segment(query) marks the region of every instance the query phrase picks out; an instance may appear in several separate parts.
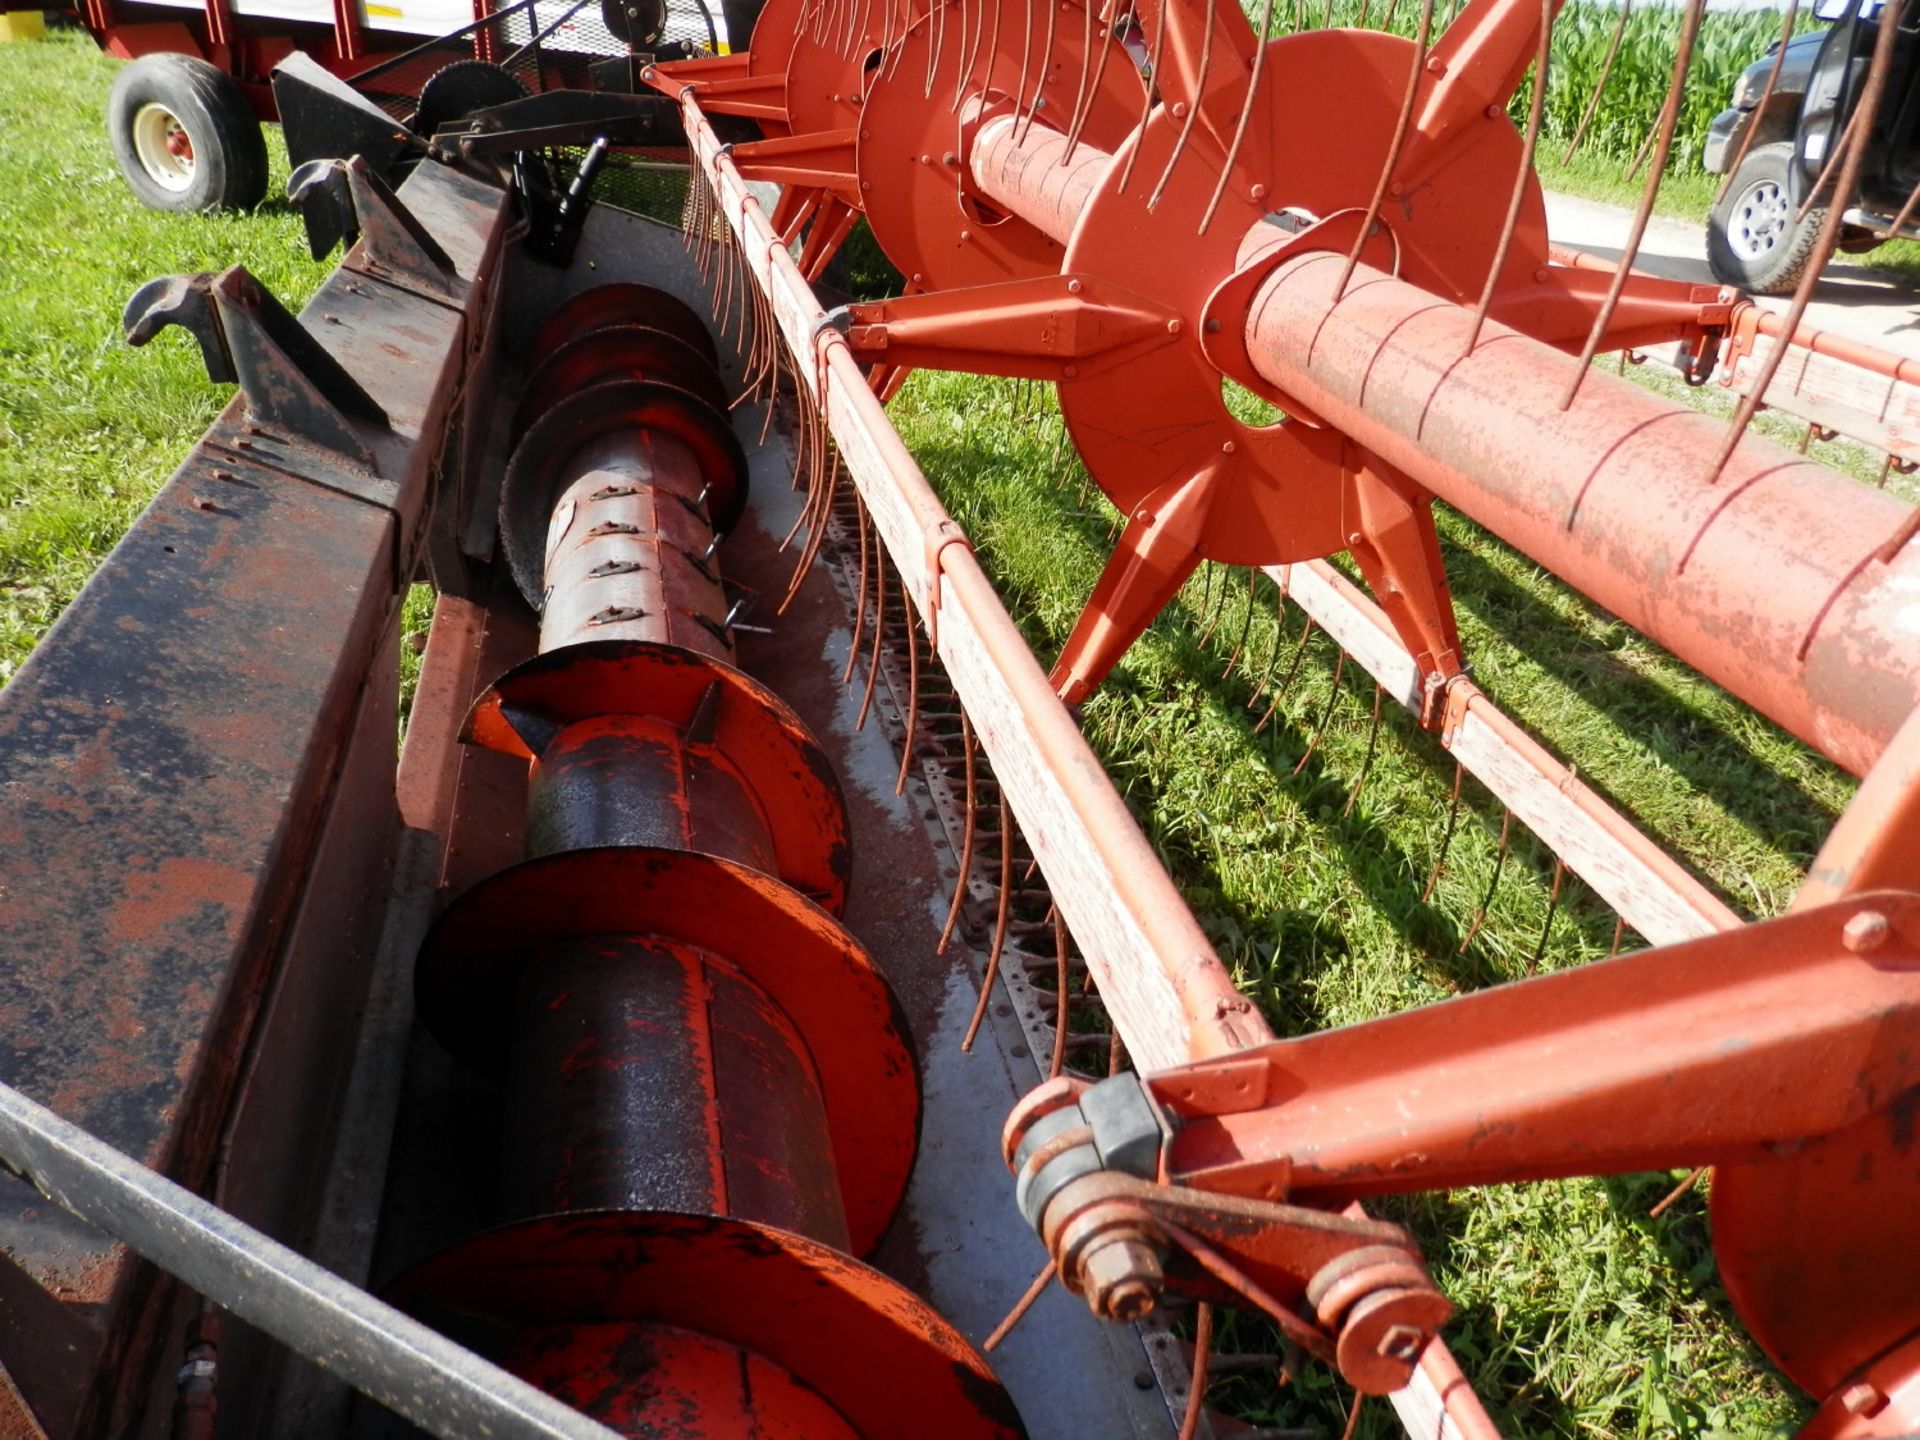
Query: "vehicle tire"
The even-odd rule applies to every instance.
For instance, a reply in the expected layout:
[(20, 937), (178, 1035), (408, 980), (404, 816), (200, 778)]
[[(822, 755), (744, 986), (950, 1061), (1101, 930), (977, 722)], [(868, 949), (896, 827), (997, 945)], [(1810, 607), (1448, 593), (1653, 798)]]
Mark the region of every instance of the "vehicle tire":
[(1710, 270), (1719, 281), (1760, 295), (1791, 292), (1805, 271), (1827, 213), (1825, 207), (1815, 205), (1798, 221), (1789, 186), (1789, 170), (1794, 161), (1794, 146), (1789, 140), (1755, 147), (1746, 155), (1721, 199), (1711, 210), (1707, 231), (1707, 253)]
[(115, 78), (108, 101), (108, 127), (116, 158), (135, 195), (151, 209), (181, 212), (252, 209), (264, 198), (269, 178), (264, 134), (234, 80), (198, 57), (169, 53), (143, 56), (126, 65)]

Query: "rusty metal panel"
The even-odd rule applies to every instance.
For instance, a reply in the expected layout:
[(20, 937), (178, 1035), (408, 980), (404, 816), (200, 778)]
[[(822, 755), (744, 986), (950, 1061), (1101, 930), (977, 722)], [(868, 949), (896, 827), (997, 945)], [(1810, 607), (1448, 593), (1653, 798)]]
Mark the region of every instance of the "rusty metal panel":
[[(416, 549), (443, 426), (466, 360), (464, 314), (344, 268), (329, 279), (303, 314), (317, 342), (377, 399), (392, 427), (371, 442), (377, 475), (297, 439), (250, 423), (243, 399), (231, 403), (0, 698), (0, 894), (11, 920), (0, 940), (0, 1075), (131, 1156), (193, 1187), (207, 1182), (251, 1032), (318, 856), (363, 696), (392, 694), (368, 678), (387, 642)], [(0, 1278), (21, 1350), (1, 1349), (52, 1434), (128, 1433), (141, 1397), (115, 1394), (114, 1376), (164, 1338), (152, 1332), (166, 1290), (105, 1237), (63, 1218), (17, 1181), (0, 1187), (0, 1244), (14, 1264)], [(430, 171), (407, 194), (451, 188), (435, 205), (458, 211), (469, 232), (457, 254), (471, 267), (496, 254), (506, 210), (498, 191), (487, 208), (477, 182)], [(47, 1347), (72, 1363), (40, 1364)]]

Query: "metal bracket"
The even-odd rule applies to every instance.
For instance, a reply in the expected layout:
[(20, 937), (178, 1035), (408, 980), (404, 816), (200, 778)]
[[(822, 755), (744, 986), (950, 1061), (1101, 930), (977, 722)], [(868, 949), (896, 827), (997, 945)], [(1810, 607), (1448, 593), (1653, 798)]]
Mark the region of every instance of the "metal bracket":
[(142, 346), (171, 324), (185, 328), (198, 340), (211, 380), (241, 385), (250, 418), (259, 424), (341, 453), (378, 473), (374, 455), (361, 429), (389, 430), (387, 413), (262, 283), (241, 265), (222, 272), (161, 277), (141, 287), (128, 302), (121, 322), (128, 343)]
[(358, 155), (351, 158), (310, 161), (294, 171), (288, 180), (288, 197), (302, 212), (312, 258), (318, 260), (330, 253), (336, 244), (359, 248), (359, 268), (436, 297), (457, 297), (459, 280), (453, 260), (383, 179)]

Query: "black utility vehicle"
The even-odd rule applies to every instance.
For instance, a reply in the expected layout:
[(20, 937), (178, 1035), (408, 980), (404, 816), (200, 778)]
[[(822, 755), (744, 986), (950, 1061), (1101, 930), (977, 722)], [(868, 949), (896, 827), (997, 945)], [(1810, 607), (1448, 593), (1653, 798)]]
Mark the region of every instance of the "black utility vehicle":
[[(1769, 94), (1766, 83), (1776, 64), (1778, 45), (1744, 71), (1733, 89), (1733, 105), (1714, 119), (1704, 150), (1703, 167), (1716, 175), (1738, 167), (1709, 216), (1707, 250), (1710, 267), (1719, 280), (1759, 294), (1791, 291), (1804, 272), (1829, 206), (1844, 208), (1839, 248), (1852, 254), (1876, 248), (1901, 213), (1920, 178), (1920, 66), (1920, 0), (1908, 0), (1895, 44), (1892, 69), (1857, 187), (1846, 197), (1832, 194), (1837, 175), (1828, 173), (1813, 206), (1806, 206), (1859, 100), (1878, 29), (1881, 0), (1816, 0), (1813, 16), (1831, 26), (1793, 37)], [(1911, 216), (1900, 234), (1920, 236)]]

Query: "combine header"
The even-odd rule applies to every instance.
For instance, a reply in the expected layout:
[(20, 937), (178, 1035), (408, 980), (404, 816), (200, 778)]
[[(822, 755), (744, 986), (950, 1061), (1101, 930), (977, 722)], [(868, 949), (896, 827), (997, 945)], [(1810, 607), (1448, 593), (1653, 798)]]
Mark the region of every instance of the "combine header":
[[(239, 394), (0, 700), (8, 944), (0, 1156), (22, 1176), (1, 1213), (0, 1345), (20, 1434), (388, 1434), (341, 1380), (439, 1436), (1148, 1437), (1261, 1435), (1204, 1408), (1214, 1306), (1262, 1313), (1289, 1358), (1392, 1401), (1416, 1436), (1495, 1433), (1444, 1344), (1450, 1306), (1409, 1231), (1360, 1208), (1383, 1194), (1707, 1166), (1719, 1277), (1754, 1341), (1816, 1403), (1806, 1436), (1904, 1435), (1920, 1428), (1920, 875), (1920, 523), (1900, 500), (1747, 433), (1780, 368), (1834, 347), (1734, 295), (1550, 250), (1528, 126), (1507, 117), (1549, 50), (1553, 5), (1474, 0), (1444, 25), (1425, 0), (1414, 41), (1370, 31), (1271, 32), (1217, 0), (770, 0), (748, 50), (640, 70), (692, 147), (672, 224), (588, 204), (609, 147), (592, 116), (517, 132), (484, 111), (440, 130), (398, 191), (350, 156), (294, 177), (312, 236), (347, 253), (298, 319), (242, 270), (154, 281), (128, 307), (132, 341), (181, 325)], [(1204, 562), (1261, 571), (1560, 858), (1650, 947), (1342, 1029), (1281, 1039), (1235, 986), (1082, 737), (1074, 714)], [(1471, 518), (1861, 780), (1787, 913), (1748, 923), (1500, 711), (1470, 677), (1433, 516), (1436, 499)], [(1046, 676), (883, 407), (920, 367), (1051, 382), (1078, 457), (1119, 515), (1110, 560)], [(1674, 344), (1688, 380), (1737, 377), (1748, 394), (1731, 426), (1594, 368), (1595, 355)], [(861, 217), (907, 282), (900, 296), (822, 309), (815, 282)], [(393, 741), (402, 600), (424, 578), (438, 597), (396, 770)], [(294, 65), (278, 81), (371, 134), (384, 118)], [(1165, 1315), (1196, 1307), (1190, 1371)], [(580, 159), (569, 186), (543, 182), (555, 146)], [(1653, 139), (1657, 171), (1672, 135), (1677, 87)], [(761, 137), (722, 143), (716, 115)]]

